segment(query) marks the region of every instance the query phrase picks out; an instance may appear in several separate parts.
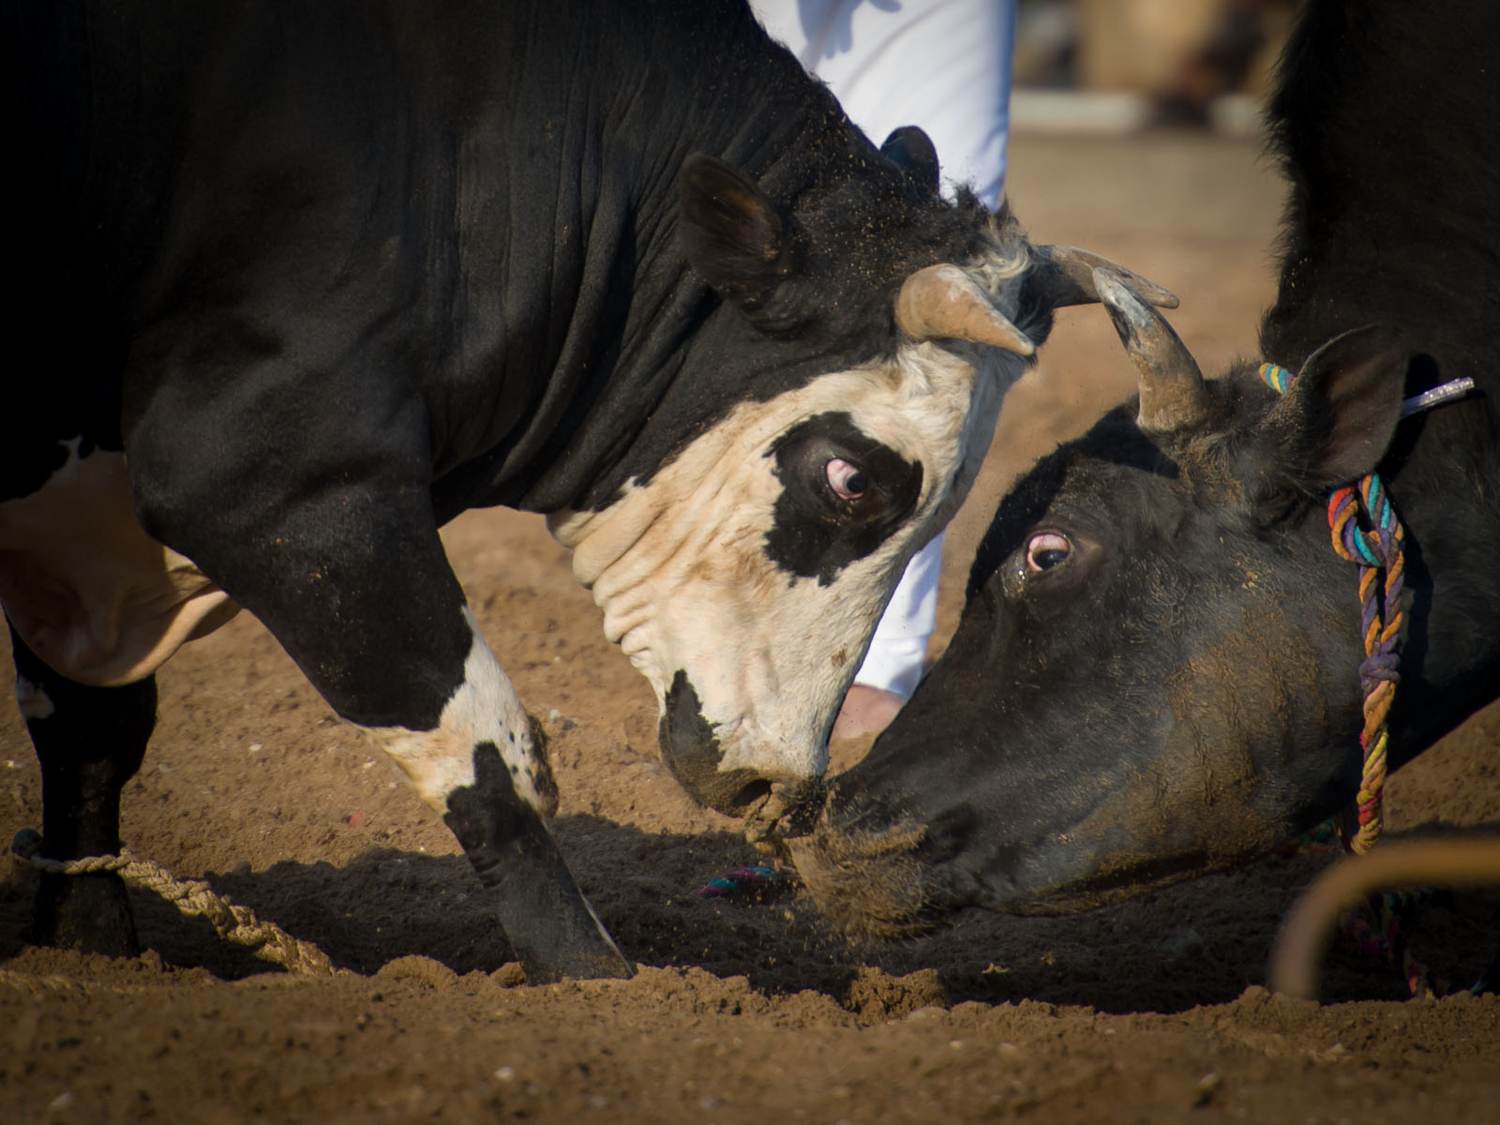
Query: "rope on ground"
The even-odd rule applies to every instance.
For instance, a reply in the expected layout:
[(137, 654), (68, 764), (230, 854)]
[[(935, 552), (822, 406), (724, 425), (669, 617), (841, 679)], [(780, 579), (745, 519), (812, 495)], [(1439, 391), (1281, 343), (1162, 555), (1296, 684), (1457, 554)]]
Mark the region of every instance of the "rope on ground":
[(177, 877), (158, 864), (139, 857), (122, 845), (118, 855), (104, 855), (72, 860), (49, 859), (33, 853), (41, 838), (32, 831), (22, 830), (12, 848), (16, 854), (42, 872), (62, 875), (117, 874), (130, 886), (154, 892), (175, 905), (184, 914), (205, 917), (222, 939), (243, 947), (261, 959), (281, 966), (289, 971), (305, 975), (330, 976), (336, 972), (328, 956), (311, 943), (293, 937), (273, 923), (259, 919), (249, 907), (236, 904), (216, 892), (204, 881)]

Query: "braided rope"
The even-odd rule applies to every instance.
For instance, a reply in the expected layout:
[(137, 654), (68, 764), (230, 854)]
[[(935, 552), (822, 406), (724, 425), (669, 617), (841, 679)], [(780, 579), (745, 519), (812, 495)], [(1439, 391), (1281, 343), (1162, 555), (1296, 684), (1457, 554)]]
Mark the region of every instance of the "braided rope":
[[(1364, 658), (1360, 665), (1364, 722), (1360, 737), (1363, 765), (1357, 800), (1358, 828), (1345, 845), (1355, 854), (1364, 855), (1377, 843), (1383, 830), (1383, 794), (1386, 780), (1389, 737), (1388, 718), (1399, 678), (1399, 646), (1404, 617), (1400, 602), (1404, 586), (1404, 533), (1378, 473), (1372, 472), (1353, 484), (1336, 489), (1329, 498), (1328, 516), (1333, 548), (1341, 557), (1360, 566), (1359, 587)], [(1278, 393), (1284, 393), (1294, 375), (1287, 369), (1267, 362), (1260, 367), (1261, 378)]]
[[(129, 885), (154, 892), (175, 905), (182, 913), (206, 918), (221, 938), (246, 948), (257, 957), (299, 974), (329, 976), (336, 972), (329, 958), (314, 945), (292, 937), (273, 923), (258, 919), (251, 908), (233, 903), (200, 880), (178, 878), (154, 862), (140, 858), (123, 845), (118, 854), (62, 861), (28, 853), (41, 841), (34, 833), (23, 831), (13, 848), (16, 854), (44, 873), (70, 875), (116, 873)], [(26, 847), (19, 846), (24, 834), (36, 842)]]
[[(1377, 844), (1383, 832), (1383, 796), (1388, 767), (1388, 716), (1400, 678), (1399, 644), (1405, 617), (1400, 603), (1404, 585), (1404, 532), (1378, 473), (1371, 472), (1355, 483), (1338, 488), (1329, 496), (1328, 517), (1333, 549), (1341, 558), (1358, 564), (1363, 658), (1360, 667), (1364, 722), (1359, 738), (1362, 755), (1362, 777), (1356, 800), (1358, 828), (1348, 837), (1334, 825), (1346, 851), (1364, 856)], [(1400, 924), (1399, 909), (1411, 903), (1410, 897), (1388, 892), (1371, 896), (1367, 903), (1368, 919), (1353, 909), (1343, 913), (1339, 927), (1362, 953), (1383, 958), (1403, 976), (1411, 995), (1443, 995), (1447, 983), (1432, 979), (1425, 965), (1413, 957)], [(1269, 363), (1260, 366), (1261, 378), (1273, 389), (1284, 394), (1294, 375), (1288, 369)]]

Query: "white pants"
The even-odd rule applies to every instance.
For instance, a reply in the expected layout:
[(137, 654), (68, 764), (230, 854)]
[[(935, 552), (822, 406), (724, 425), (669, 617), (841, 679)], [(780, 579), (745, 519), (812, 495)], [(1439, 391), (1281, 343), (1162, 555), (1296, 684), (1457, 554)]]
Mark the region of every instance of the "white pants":
[[(990, 208), (998, 204), (1004, 179), (1011, 61), (1015, 26), (1015, 0), (751, 0), (751, 8), (772, 37), (784, 43), (809, 70), (827, 83), (851, 119), (878, 145), (897, 127), (916, 124), (930, 136), (937, 150), (945, 195), (957, 184), (968, 184)], [(913, 558), (879, 624), (855, 682), (909, 696), (920, 678), (928, 641), (935, 628), (936, 592), (944, 536), (940, 534)]]

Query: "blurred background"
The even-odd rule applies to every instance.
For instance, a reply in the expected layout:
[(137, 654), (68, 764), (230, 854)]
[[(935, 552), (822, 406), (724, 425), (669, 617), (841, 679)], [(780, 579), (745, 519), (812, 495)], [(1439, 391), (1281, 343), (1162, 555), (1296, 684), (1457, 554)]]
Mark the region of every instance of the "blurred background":
[[(1222, 375), (1234, 359), (1258, 357), (1258, 320), (1275, 295), (1277, 243), (1286, 187), (1275, 160), (1266, 153), (1261, 111), (1300, 0), (1019, 0), (1005, 194), (1033, 241), (1085, 246), (1134, 269), (1178, 294), (1182, 305), (1166, 314), (1209, 378)], [(956, 624), (974, 551), (1004, 491), (1040, 456), (1086, 430), (1105, 411), (1135, 394), (1134, 376), (1107, 317), (1095, 306), (1061, 310), (1037, 364), (1008, 394), (989, 457), (970, 498), (949, 530), (939, 594), (938, 626), (928, 661), (940, 654)]]
[[(1222, 376), (1234, 360), (1257, 358), (1259, 321), (1276, 296), (1278, 239), (1287, 185), (1259, 133), (1176, 126), (1114, 131), (1040, 128), (1013, 122), (1005, 193), (1013, 210), (1033, 242), (1075, 245), (1096, 251), (1168, 288), (1180, 298), (1180, 307), (1164, 312), (1209, 379)], [(1103, 413), (1136, 394), (1135, 374), (1105, 312), (1097, 304), (1057, 310), (1052, 335), (1039, 350), (1037, 363), (1007, 393), (990, 451), (968, 499), (948, 529), (939, 588), (938, 627), (928, 652), (935, 660), (955, 629), (975, 548), (1006, 491), (1041, 456), (1087, 430)]]
[(1013, 75), (1012, 127), (1119, 132), (1154, 125), (1198, 126), (1239, 133), (1254, 131), (1257, 106), (1270, 87), (1274, 67), (1298, 6), (1298, 0), (1019, 0)]

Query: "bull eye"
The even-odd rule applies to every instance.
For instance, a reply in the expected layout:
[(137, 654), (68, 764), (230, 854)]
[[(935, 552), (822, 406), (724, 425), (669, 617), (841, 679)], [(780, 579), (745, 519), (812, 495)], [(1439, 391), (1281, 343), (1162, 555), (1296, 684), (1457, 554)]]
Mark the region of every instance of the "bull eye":
[(840, 458), (833, 458), (826, 463), (825, 470), (826, 478), (831, 489), (841, 500), (852, 501), (857, 500), (864, 496), (868, 487), (868, 479), (864, 471), (857, 466)]
[(1072, 552), (1072, 544), (1064, 536), (1053, 533), (1042, 533), (1031, 536), (1026, 549), (1026, 565), (1028, 572), (1037, 573), (1056, 567), (1066, 561)]

